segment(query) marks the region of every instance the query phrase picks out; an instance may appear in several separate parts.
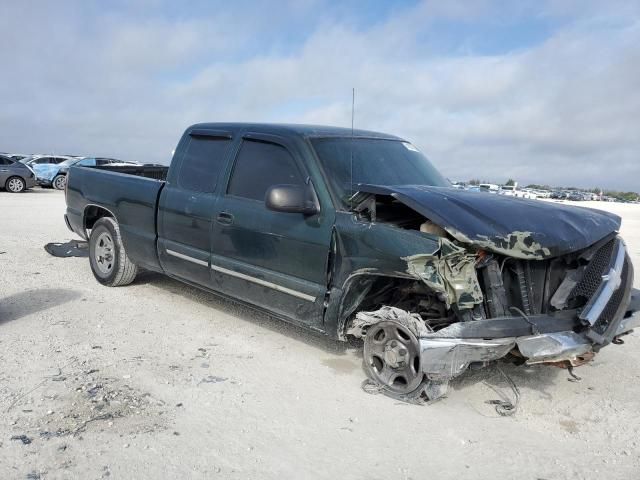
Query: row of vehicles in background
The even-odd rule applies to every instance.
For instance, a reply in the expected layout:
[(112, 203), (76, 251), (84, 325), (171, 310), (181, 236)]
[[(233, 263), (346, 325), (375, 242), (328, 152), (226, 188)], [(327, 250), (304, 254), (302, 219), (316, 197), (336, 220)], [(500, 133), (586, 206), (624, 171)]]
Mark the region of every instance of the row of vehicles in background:
[(97, 167), (106, 166), (142, 166), (138, 163), (103, 157), (91, 157), (64, 155), (34, 155), (12, 154), (0, 154), (0, 187), (12, 193), (19, 193), (36, 185), (47, 188), (53, 188), (59, 190), (64, 190), (66, 183), (66, 179), (69, 168), (73, 165)]
[(552, 193), (550, 198), (562, 200), (583, 201), (589, 201), (608, 200), (600, 194), (589, 192), (585, 192), (574, 190), (560, 190), (552, 192)]
[(452, 184), (454, 188), (462, 189), (472, 191), (489, 193), (519, 198), (535, 199), (540, 198), (550, 198), (552, 192), (545, 190), (539, 190), (528, 188), (518, 188), (517, 182), (512, 185), (502, 185), (486, 183), (475, 185), (469, 185), (457, 183)]
[(560, 200), (583, 201), (615, 201), (615, 199), (607, 197), (597, 193), (574, 190), (548, 190), (528, 188), (519, 188), (517, 182), (512, 185), (502, 185), (486, 183), (475, 185), (460, 183), (453, 183), (454, 188), (472, 191), (489, 193), (508, 196), (512, 197), (534, 199), (545, 198)]

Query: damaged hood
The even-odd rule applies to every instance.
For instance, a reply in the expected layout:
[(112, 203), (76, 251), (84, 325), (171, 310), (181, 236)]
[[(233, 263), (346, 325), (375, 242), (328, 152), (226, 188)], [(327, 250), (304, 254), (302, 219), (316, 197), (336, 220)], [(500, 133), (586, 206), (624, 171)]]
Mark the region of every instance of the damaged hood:
[(416, 185), (388, 186), (362, 184), (357, 186), (358, 191), (372, 194), (392, 196), (441, 227), (457, 240), (508, 256), (525, 259), (545, 259), (581, 250), (595, 243), (620, 228), (621, 220), (619, 216), (607, 212), (581, 207), (570, 206), (538, 200), (522, 199), (481, 192), (473, 192), (451, 188)]

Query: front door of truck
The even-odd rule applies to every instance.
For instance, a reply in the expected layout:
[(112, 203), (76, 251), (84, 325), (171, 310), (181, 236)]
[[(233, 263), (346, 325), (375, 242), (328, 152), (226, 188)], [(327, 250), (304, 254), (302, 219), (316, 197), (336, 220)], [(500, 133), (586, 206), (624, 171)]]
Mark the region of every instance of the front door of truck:
[(170, 175), (160, 197), (158, 205), (158, 254), (162, 267), (166, 273), (203, 286), (210, 286), (210, 239), (213, 215), (217, 199), (216, 188), (225, 168), (227, 155), (232, 144), (231, 133), (195, 128), (182, 139), (178, 149), (179, 158), (174, 158)]
[(269, 210), (265, 205), (265, 193), (272, 185), (293, 184), (303, 185), (307, 180), (308, 175), (296, 146), (283, 138), (264, 134), (245, 134), (232, 164), (226, 189), (220, 193), (213, 225), (212, 242), (212, 281), (215, 288), (229, 295), (263, 307), (276, 313), (316, 327), (321, 327), (326, 288), (326, 271), (333, 219), (333, 209), (326, 206), (318, 215), (308, 216), (298, 213), (286, 213)]

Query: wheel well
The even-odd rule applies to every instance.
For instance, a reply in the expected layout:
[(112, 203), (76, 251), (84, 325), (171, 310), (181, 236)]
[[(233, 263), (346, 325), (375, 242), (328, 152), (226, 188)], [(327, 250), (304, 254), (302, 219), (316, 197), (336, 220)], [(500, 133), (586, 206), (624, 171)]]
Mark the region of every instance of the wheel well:
[(24, 182), (25, 180), (26, 179), (22, 176), (18, 174), (13, 174), (9, 176), (5, 182), (5, 184), (8, 183), (9, 180), (13, 178), (18, 178)]
[(386, 276), (366, 275), (359, 275), (350, 282), (342, 299), (338, 332), (338, 338), (346, 339), (346, 332), (355, 314), (359, 311), (373, 311), (385, 306), (392, 306), (421, 315), (425, 321), (440, 319), (445, 319), (447, 315), (445, 305), (425, 283), (416, 279)]
[(91, 230), (96, 222), (101, 218), (106, 217), (114, 217), (112, 213), (106, 209), (98, 206), (91, 205), (86, 207), (84, 215), (84, 226), (85, 230)]

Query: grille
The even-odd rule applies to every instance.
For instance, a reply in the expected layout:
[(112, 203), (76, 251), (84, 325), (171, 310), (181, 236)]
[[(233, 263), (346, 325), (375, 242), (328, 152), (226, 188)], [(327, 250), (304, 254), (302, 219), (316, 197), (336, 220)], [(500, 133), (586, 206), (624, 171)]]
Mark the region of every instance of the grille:
[(593, 330), (602, 335), (604, 334), (613, 320), (622, 302), (623, 302), (629, 279), (629, 261), (627, 256), (625, 260), (622, 271), (621, 282), (620, 286), (614, 293), (596, 322), (593, 326)]
[(597, 291), (602, 281), (602, 277), (606, 272), (612, 257), (615, 243), (615, 238), (604, 245), (597, 251), (588, 265), (580, 282), (574, 288), (569, 298), (582, 297), (589, 300)]

